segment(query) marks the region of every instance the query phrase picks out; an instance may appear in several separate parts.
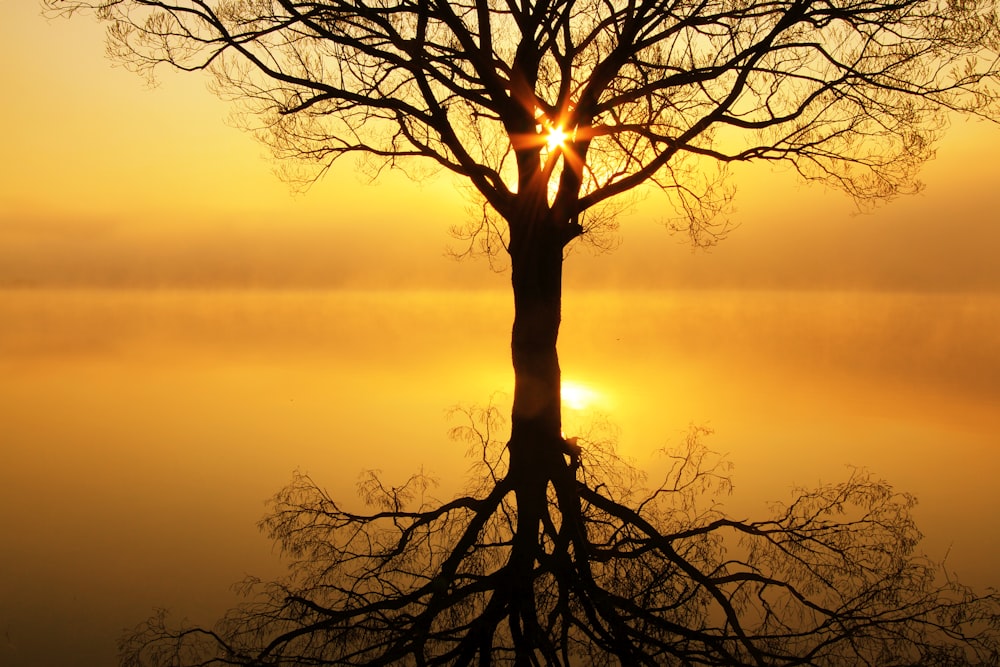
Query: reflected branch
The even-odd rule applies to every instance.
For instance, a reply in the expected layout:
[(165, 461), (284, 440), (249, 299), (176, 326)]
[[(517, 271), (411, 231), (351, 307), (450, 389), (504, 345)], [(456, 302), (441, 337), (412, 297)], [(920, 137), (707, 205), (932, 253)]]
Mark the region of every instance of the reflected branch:
[(844, 482), (798, 492), (768, 520), (743, 522), (722, 515), (716, 499), (730, 490), (725, 462), (703, 444), (708, 432), (695, 428), (672, 455), (672, 467), (660, 483), (645, 489), (642, 474), (620, 459), (608, 439), (582, 439), (580, 459), (548, 487), (545, 513), (536, 527), (520, 520), (503, 446), (490, 435), (503, 425), (496, 407), (459, 409), (466, 422), (452, 430), (453, 438), (476, 442), (475, 492), (442, 503), (422, 498), (430, 482), (420, 474), (393, 488), (368, 474), (359, 485), (360, 496), (374, 513), (346, 512), (308, 476), (298, 474), (274, 499), (261, 527), (291, 559), (288, 578), (268, 584), (249, 580), (245, 592), (250, 601), (231, 611), (215, 628), (169, 628), (162, 613), (136, 629), (122, 644), (124, 665), (412, 664), (435, 665), (506, 664), (570, 665), (574, 664), (843, 665), (987, 665), (1000, 658), (1000, 598), (996, 593), (978, 594), (941, 575), (940, 567), (915, 551), (920, 537), (910, 514), (915, 500), (859, 469)]

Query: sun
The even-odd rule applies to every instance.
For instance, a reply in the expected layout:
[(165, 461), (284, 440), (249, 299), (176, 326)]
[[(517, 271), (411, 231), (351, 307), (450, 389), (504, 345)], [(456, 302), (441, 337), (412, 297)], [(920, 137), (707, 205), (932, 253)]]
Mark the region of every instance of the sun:
[(547, 135), (546, 136), (546, 145), (549, 151), (551, 151), (564, 146), (569, 137), (569, 136), (561, 126), (549, 126)]

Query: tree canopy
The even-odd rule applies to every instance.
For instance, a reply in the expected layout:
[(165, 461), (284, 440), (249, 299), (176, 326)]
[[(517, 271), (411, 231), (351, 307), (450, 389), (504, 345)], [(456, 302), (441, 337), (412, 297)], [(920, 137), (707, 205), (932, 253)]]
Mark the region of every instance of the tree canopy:
[(927, 159), (950, 109), (990, 116), (996, 111), (996, 79), (1000, 34), (993, 0), (548, 0), (544, 1), (338, 0), (44, 0), (59, 12), (91, 7), (109, 24), (109, 50), (115, 58), (149, 75), (159, 65), (213, 72), (219, 93), (237, 101), (278, 156), (312, 160), (320, 171), (343, 154), (363, 154), (392, 165), (405, 157), (422, 157), (469, 180), (493, 210), (509, 223), (518, 219), (522, 196), (538, 184), (571, 238), (583, 213), (642, 184), (652, 183), (669, 191), (696, 233), (717, 208), (717, 165), (750, 160), (791, 162), (802, 175), (838, 186), (860, 200), (879, 200), (913, 188), (916, 168)]

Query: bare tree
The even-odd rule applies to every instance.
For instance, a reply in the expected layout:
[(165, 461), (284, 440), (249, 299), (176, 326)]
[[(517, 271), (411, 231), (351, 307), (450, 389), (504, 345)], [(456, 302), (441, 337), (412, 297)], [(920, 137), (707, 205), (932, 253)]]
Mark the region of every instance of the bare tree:
[[(907, 555), (913, 535), (902, 505), (880, 483), (855, 479), (841, 487), (805, 494), (774, 522), (744, 524), (690, 515), (682, 526), (674, 509), (661, 509), (663, 498), (685, 498), (671, 486), (644, 499), (615, 495), (582, 468), (579, 442), (564, 438), (561, 428), (558, 338), (564, 253), (569, 244), (607, 224), (599, 209), (644, 184), (668, 192), (695, 243), (712, 241), (714, 215), (726, 201), (725, 164), (736, 161), (788, 161), (806, 178), (833, 184), (861, 202), (884, 200), (916, 188), (915, 174), (953, 111), (990, 117), (996, 112), (1000, 27), (992, 0), (393, 0), (43, 0), (53, 13), (90, 9), (107, 22), (111, 55), (148, 76), (160, 65), (211, 72), (219, 92), (240, 104), (248, 122), (279, 156), (314, 165), (305, 178), (316, 178), (342, 155), (358, 154), (392, 167), (417, 158), (464, 178), (484, 200), (483, 220), (469, 228), (469, 239), (509, 255), (515, 310), (511, 344), (515, 386), (505, 466), (492, 466), (489, 489), (435, 507), (404, 511), (400, 489), (385, 494), (386, 508), (370, 517), (344, 513), (309, 485), (295, 485), (266, 526), (294, 553), (306, 553), (304, 588), (274, 590), (273, 599), (217, 636), (220, 657), (184, 659), (188, 644), (164, 644), (185, 663), (472, 662), (567, 663), (574, 654), (612, 653), (628, 664), (663, 659), (724, 664), (832, 663), (845, 656), (875, 664), (929, 661), (918, 640), (919, 628), (933, 625), (949, 637), (949, 612), (976, 620), (991, 598), (947, 597)], [(716, 560), (721, 531), (750, 540), (745, 556)], [(848, 501), (856, 501), (861, 514), (842, 523), (826, 519)], [(880, 537), (867, 539), (857, 526), (871, 527)], [(977, 641), (956, 631), (968, 649)], [(249, 639), (272, 636), (263, 646)]]

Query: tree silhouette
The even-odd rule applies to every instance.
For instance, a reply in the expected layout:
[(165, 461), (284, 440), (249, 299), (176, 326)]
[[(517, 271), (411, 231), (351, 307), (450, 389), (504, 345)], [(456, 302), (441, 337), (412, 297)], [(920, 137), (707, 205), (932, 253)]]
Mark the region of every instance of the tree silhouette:
[[(714, 476), (693, 444), (665, 484), (643, 497), (627, 479), (612, 484), (591, 450), (595, 443), (562, 435), (558, 346), (564, 251), (575, 239), (598, 239), (611, 223), (605, 207), (642, 184), (666, 191), (694, 243), (709, 243), (723, 230), (712, 222), (728, 199), (724, 165), (739, 161), (790, 162), (803, 177), (830, 183), (865, 203), (916, 189), (915, 174), (953, 110), (988, 117), (996, 112), (1000, 27), (992, 0), (466, 0), (44, 0), (54, 13), (91, 9), (109, 24), (109, 50), (121, 62), (151, 76), (158, 65), (212, 72), (218, 91), (241, 105), (246, 123), (282, 157), (297, 158), (300, 179), (315, 179), (342, 155), (358, 154), (393, 167), (415, 158), (465, 178), (483, 200), (483, 217), (465, 229), (470, 246), (509, 257), (515, 311), (511, 343), (515, 382), (509, 434), (500, 457), (486, 455), (489, 485), (451, 501), (410, 508), (406, 501), (421, 479), (399, 488), (365, 487), (380, 509), (369, 516), (344, 512), (308, 480), (300, 479), (281, 495), (264, 527), (291, 553), (303, 556), (287, 583), (264, 588), (264, 599), (233, 614), (217, 630), (170, 631), (155, 623), (126, 646), (126, 661), (177, 664), (471, 663), (560, 664), (590, 662), (748, 664), (941, 664), (996, 661), (996, 601), (934, 580), (932, 568), (912, 555), (916, 536), (902, 500), (880, 482), (858, 476), (840, 486), (803, 493), (771, 522), (736, 522), (696, 508), (691, 494)], [(492, 408), (472, 420), (488, 454), (498, 425)]]

